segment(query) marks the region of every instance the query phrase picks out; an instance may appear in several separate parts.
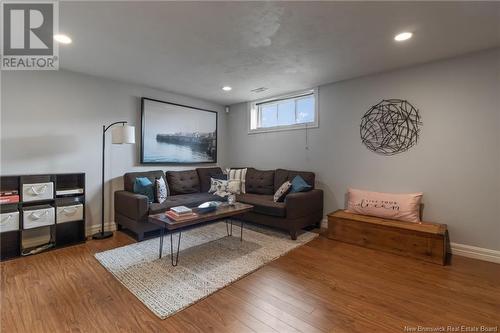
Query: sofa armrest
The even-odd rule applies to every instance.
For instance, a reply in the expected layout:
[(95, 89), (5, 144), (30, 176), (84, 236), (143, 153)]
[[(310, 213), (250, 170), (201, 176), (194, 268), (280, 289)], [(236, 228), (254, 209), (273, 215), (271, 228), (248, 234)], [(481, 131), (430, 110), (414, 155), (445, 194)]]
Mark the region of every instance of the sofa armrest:
[(313, 190), (306, 192), (291, 193), (287, 195), (285, 200), (286, 208), (286, 214), (287, 218), (296, 218), (305, 217), (314, 213), (317, 213), (318, 211), (323, 212), (323, 191), (319, 189), (313, 189)]
[(148, 217), (149, 205), (148, 197), (144, 195), (134, 193), (123, 190), (114, 192), (114, 206), (115, 212), (137, 221), (140, 221)]

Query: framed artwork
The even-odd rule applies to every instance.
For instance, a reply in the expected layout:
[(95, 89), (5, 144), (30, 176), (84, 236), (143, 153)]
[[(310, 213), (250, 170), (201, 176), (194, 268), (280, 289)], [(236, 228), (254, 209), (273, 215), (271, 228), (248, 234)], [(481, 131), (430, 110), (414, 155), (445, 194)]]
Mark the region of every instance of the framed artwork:
[(184, 164), (217, 163), (217, 112), (189, 106), (142, 97), (141, 102), (141, 164)]

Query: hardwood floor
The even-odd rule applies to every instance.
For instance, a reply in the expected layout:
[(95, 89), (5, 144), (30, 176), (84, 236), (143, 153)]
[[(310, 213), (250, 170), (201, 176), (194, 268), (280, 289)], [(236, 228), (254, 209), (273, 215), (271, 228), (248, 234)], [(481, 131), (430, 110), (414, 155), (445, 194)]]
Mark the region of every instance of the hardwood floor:
[(85, 244), (1, 263), (1, 332), (305, 332), (404, 332), (404, 327), (466, 326), (500, 326), (500, 265), (459, 257), (453, 258), (451, 265), (445, 267), (337, 242), (321, 237), (277, 260), (168, 319), (160, 320), (154, 315), (94, 259), (93, 253), (132, 243), (133, 239), (119, 231), (113, 238), (100, 241), (89, 241)]

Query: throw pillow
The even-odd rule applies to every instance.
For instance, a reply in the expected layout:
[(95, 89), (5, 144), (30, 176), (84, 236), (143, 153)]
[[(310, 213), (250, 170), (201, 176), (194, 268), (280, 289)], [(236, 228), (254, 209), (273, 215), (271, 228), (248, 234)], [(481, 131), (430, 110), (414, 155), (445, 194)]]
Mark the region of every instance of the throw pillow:
[(287, 181), (281, 185), (275, 193), (274, 196), (274, 202), (283, 202), (286, 196), (290, 191), (292, 186), (292, 183), (289, 181)]
[(243, 168), (245, 169), (228, 169), (227, 172), (229, 181), (230, 180), (239, 180), (241, 185), (240, 188), (240, 193), (246, 193), (245, 188), (245, 184), (246, 178), (247, 168)]
[(156, 200), (154, 200), (158, 203), (163, 203), (166, 199), (168, 195), (168, 190), (167, 186), (163, 177), (160, 177), (155, 179), (155, 194)]
[(223, 180), (228, 180), (228, 175), (226, 174), (218, 174), (216, 175), (212, 175), (211, 178)]
[(300, 175), (296, 175), (291, 182), (292, 186), (291, 193), (302, 192), (306, 192), (312, 189), (312, 186), (308, 184), (307, 183)]
[(154, 200), (153, 183), (146, 177), (138, 177), (135, 179), (133, 191), (134, 193), (144, 195), (148, 197), (149, 202), (153, 202)]
[(227, 191), (231, 193), (232, 194), (240, 194), (241, 192), (241, 181), (239, 180), (229, 180), (228, 183), (227, 187)]
[(212, 193), (219, 196), (224, 197), (230, 194), (228, 191), (228, 182), (227, 180), (223, 180), (211, 178), (211, 187), (208, 193)]
[(348, 194), (348, 203), (346, 211), (359, 214), (411, 222), (420, 222), (420, 206), (423, 193), (396, 194), (390, 193), (373, 192), (354, 189), (349, 189)]

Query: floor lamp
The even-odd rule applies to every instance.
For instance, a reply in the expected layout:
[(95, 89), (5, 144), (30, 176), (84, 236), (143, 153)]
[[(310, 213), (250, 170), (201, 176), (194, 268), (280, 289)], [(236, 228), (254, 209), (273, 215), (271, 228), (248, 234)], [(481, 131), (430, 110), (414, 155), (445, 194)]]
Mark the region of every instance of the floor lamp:
[(102, 150), (102, 194), (101, 201), (102, 205), (101, 220), (101, 232), (97, 233), (92, 236), (93, 239), (102, 239), (110, 237), (114, 234), (110, 231), (104, 231), (104, 217), (105, 213), (104, 198), (105, 181), (104, 177), (105, 171), (105, 145), (106, 139), (105, 135), (108, 129), (117, 124), (123, 125), (112, 128), (112, 144), (135, 144), (135, 127), (127, 125), (127, 121), (118, 121), (120, 122), (115, 122), (107, 126), (103, 125)]

